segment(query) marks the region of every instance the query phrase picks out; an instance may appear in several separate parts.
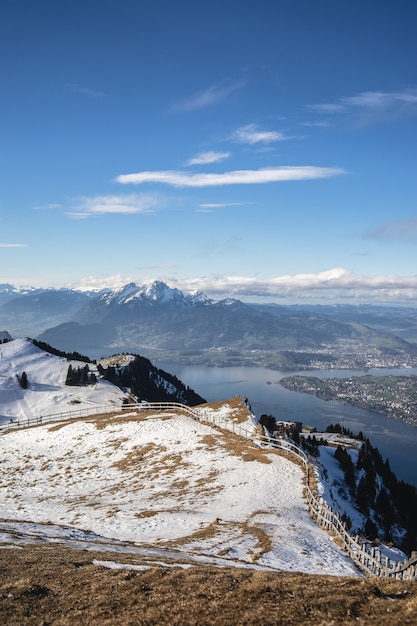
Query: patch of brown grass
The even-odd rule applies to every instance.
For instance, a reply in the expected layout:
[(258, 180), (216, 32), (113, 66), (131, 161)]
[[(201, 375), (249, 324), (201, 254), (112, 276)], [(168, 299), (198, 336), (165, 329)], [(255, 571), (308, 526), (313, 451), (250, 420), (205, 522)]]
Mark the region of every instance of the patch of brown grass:
[(147, 443), (147, 444), (139, 446), (140, 445), (135, 446), (126, 454), (124, 458), (113, 463), (112, 466), (122, 471), (130, 470), (137, 467), (141, 468), (144, 462), (148, 460), (149, 456), (153, 456), (156, 446), (159, 452), (166, 449), (162, 446), (157, 446), (152, 442)]
[(141, 560), (137, 556), (85, 551), (55, 546), (36, 545), (27, 547), (0, 550), (0, 622), (8, 626), (30, 626), (52, 624), (56, 626), (111, 626), (115, 625), (226, 626), (237, 624), (247, 626), (286, 624), (294, 626), (342, 624), (346, 626), (401, 626), (416, 624), (417, 604), (417, 585), (413, 582), (308, 575), (289, 572), (272, 572), (198, 565), (187, 569), (153, 566), (149, 560), (144, 563), (151, 568), (143, 571), (110, 569), (93, 564), (93, 560), (122, 560), (124, 564), (141, 565)]
[(226, 406), (230, 407), (231, 411), (231, 418), (236, 419), (237, 423), (243, 423), (250, 419), (251, 415), (248, 406), (245, 402), (243, 396), (237, 396), (228, 400), (216, 402), (206, 403), (198, 406), (201, 408), (210, 408), (214, 410), (219, 410)]
[(272, 462), (268, 455), (271, 453), (271, 449), (263, 448), (258, 447), (250, 441), (246, 440), (239, 435), (228, 431), (219, 429), (217, 435), (206, 435), (202, 437), (201, 441), (206, 449), (214, 449), (223, 448), (229, 454), (240, 457), (244, 461), (250, 462), (255, 461), (267, 464)]
[(146, 510), (144, 511), (135, 513), (135, 517), (136, 517), (139, 519), (151, 517), (158, 515), (159, 512), (155, 510)]
[[(256, 549), (252, 551), (252, 557), (254, 561), (258, 560), (261, 556), (271, 551), (272, 549), (272, 539), (262, 527), (261, 529), (261, 525), (251, 522), (249, 520), (244, 523), (242, 527), (244, 532), (252, 535), (257, 542)], [(251, 514), (251, 520), (263, 512), (257, 511)]]

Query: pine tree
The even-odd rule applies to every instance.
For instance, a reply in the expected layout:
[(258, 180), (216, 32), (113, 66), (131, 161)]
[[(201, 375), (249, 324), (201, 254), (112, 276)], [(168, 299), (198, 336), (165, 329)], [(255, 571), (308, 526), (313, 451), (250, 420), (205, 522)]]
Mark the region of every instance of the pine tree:
[(23, 389), (27, 389), (28, 385), (28, 383), (27, 376), (25, 371), (23, 371), (19, 379), (18, 377), (20, 387)]

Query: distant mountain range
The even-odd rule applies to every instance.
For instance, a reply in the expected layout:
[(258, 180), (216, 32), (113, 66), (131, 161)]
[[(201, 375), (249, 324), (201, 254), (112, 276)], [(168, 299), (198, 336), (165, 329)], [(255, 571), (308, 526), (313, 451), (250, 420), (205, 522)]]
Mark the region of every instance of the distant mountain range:
[(200, 292), (186, 294), (159, 281), (140, 286), (131, 283), (118, 290), (106, 290), (97, 294), (65, 289), (27, 290), (20, 292), (10, 285), (0, 285), (0, 331), (7, 331), (13, 336), (32, 336), (65, 351), (76, 351), (94, 358), (122, 352), (141, 354), (160, 362), (171, 361), (225, 366), (230, 365), (256, 365), (290, 370), (323, 367), (365, 368), (380, 366), (398, 367), (417, 366), (417, 309), (409, 308), (337, 305), (333, 306), (293, 306), (246, 304), (237, 299), (212, 300)]

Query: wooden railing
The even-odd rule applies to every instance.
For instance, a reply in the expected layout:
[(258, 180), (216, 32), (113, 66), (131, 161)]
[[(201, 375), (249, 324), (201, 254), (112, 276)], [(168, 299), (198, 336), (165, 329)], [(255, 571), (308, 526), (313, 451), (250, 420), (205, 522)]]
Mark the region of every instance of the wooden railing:
[(83, 408), (39, 417), (19, 419), (0, 425), (0, 433), (4, 433), (12, 429), (28, 427), (53, 422), (67, 421), (71, 419), (108, 414), (119, 414), (123, 412), (164, 411), (179, 411), (200, 422), (205, 422), (233, 432), (263, 447), (267, 446), (273, 449), (277, 449), (296, 456), (301, 462), (305, 471), (306, 481), (305, 492), (310, 515), (319, 526), (337, 538), (342, 548), (361, 571), (372, 577), (383, 577), (407, 580), (417, 580), (417, 552), (413, 552), (410, 558), (400, 562), (385, 557), (380, 549), (357, 535), (354, 537), (347, 532), (345, 525), (331, 508), (316, 492), (311, 486), (314, 467), (303, 450), (293, 442), (286, 439), (278, 439), (269, 437), (265, 435), (255, 435), (253, 430), (229, 419), (225, 419), (214, 412), (204, 407), (190, 407), (180, 403), (170, 402), (155, 403), (151, 402), (143, 402), (134, 404), (118, 405), (92, 405), (89, 409)]
[(344, 523), (325, 501), (311, 487), (311, 479), (314, 472), (314, 467), (309, 461), (303, 450), (294, 443), (283, 439), (276, 439), (261, 435), (260, 439), (263, 444), (294, 454), (303, 462), (306, 478), (306, 484), (305, 491), (310, 515), (318, 525), (336, 537), (342, 548), (362, 572), (374, 577), (385, 577), (406, 580), (417, 580), (417, 552), (413, 552), (410, 558), (400, 562), (390, 559), (383, 554), (380, 548), (361, 538), (357, 535), (354, 537), (349, 534)]

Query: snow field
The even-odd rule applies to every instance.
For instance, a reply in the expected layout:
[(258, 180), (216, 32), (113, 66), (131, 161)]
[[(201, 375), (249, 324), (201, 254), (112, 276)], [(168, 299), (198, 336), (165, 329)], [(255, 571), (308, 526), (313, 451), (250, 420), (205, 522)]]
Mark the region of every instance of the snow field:
[(138, 546), (180, 550), (186, 554), (217, 557), (236, 562), (268, 568), (340, 575), (357, 575), (357, 570), (325, 532), (318, 528), (309, 516), (302, 496), (303, 474), (299, 466), (269, 450), (262, 450), (236, 436), (177, 414), (158, 414), (151, 419), (138, 421), (127, 415), (122, 419), (103, 418), (57, 424), (10, 432), (1, 437), (0, 485), (3, 495), (0, 510), (0, 518), (67, 526)]

